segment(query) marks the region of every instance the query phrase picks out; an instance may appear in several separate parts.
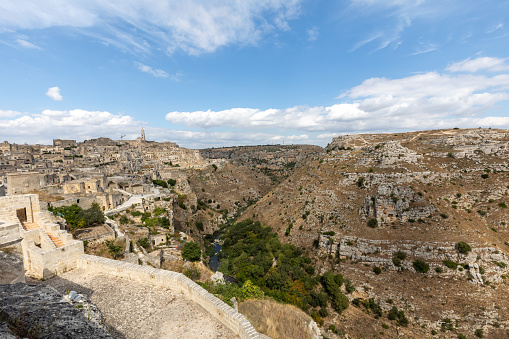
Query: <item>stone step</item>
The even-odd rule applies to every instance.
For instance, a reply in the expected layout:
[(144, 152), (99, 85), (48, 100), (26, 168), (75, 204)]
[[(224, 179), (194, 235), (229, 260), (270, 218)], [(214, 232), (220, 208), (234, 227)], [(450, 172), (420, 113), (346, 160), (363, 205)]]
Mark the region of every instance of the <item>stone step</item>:
[(49, 233), (47, 233), (47, 234), (52, 241), (58, 249), (58, 247), (60, 247), (64, 246), (64, 244), (62, 240), (60, 238), (53, 235)]
[(25, 222), (23, 223), (22, 224), (24, 229), (28, 231), (32, 230), (36, 230), (41, 228), (37, 223), (33, 223)]

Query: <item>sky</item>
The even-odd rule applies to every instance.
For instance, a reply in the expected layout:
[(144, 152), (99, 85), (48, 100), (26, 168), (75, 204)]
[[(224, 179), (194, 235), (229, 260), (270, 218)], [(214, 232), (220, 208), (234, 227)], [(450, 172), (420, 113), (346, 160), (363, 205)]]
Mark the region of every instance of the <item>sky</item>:
[(313, 144), (324, 146), (336, 136), (344, 134), (400, 132), (444, 128), (509, 128), (509, 1), (493, 0), (215, 0), (0, 0), (0, 141), (51, 144), (54, 138), (82, 140), (104, 136), (117, 140), (137, 138), (143, 126), (148, 140), (177, 142), (180, 146), (194, 148), (270, 144)]

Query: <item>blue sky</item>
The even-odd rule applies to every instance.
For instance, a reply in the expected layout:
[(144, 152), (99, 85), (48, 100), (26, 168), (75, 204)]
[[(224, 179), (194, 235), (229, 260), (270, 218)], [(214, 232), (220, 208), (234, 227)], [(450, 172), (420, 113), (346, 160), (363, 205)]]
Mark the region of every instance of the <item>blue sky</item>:
[(135, 138), (143, 125), (148, 139), (160, 141), (171, 140), (183, 146), (195, 148), (217, 146), (277, 143), (305, 143), (325, 145), (338, 134), (404, 131), (459, 127), (478, 127), (509, 128), (509, 1), (361, 0), (242, 0), (195, 0), (189, 1), (167, 0), (26, 0), (22, 2), (0, 0), (0, 139), (20, 143), (50, 143), (53, 138), (87, 139), (101, 136)]

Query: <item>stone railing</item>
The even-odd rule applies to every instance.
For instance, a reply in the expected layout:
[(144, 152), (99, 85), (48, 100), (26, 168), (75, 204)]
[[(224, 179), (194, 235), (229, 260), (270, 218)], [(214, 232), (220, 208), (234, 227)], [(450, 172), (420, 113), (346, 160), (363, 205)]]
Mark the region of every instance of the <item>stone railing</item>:
[(142, 266), (125, 262), (89, 255), (83, 255), (78, 258), (78, 268), (84, 269), (88, 272), (98, 273), (111, 275), (143, 283), (147, 283), (166, 288), (182, 293), (197, 303), (236, 334), (242, 339), (262, 339), (267, 337), (257, 332), (251, 324), (244, 316), (181, 273), (157, 269), (147, 266)]

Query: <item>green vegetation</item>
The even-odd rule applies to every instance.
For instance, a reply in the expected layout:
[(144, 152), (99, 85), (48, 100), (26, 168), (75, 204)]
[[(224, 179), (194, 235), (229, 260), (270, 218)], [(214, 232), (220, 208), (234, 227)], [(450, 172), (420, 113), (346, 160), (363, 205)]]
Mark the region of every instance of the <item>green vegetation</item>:
[(92, 226), (96, 224), (100, 224), (104, 223), (105, 219), (104, 213), (98, 204), (94, 202), (89, 209), (84, 210), (76, 204), (70, 206), (54, 207), (48, 204), (48, 211), (52, 212), (55, 216), (58, 215), (62, 215), (66, 221), (69, 226), (71, 232), (73, 232), (77, 229)]
[(429, 270), (429, 264), (428, 264), (422, 260), (418, 259), (413, 262), (413, 266), (416, 271), (422, 273), (427, 273)]
[(201, 257), (201, 250), (198, 244), (194, 242), (189, 242), (185, 243), (182, 249), (182, 255), (183, 259), (194, 262), (195, 261), (199, 261)]
[(164, 213), (167, 213), (168, 212), (167, 209), (166, 209), (162, 207), (155, 207), (153, 211), (153, 213), (154, 217), (158, 217), (160, 215)]
[(376, 228), (378, 223), (377, 220), (378, 219), (373, 219), (375, 218), (371, 219), (370, 219), (367, 224), (368, 226), (368, 227), (372, 228)]
[(152, 180), (153, 184), (157, 186), (162, 186), (160, 187), (168, 188), (168, 183), (166, 181), (162, 180)]
[(142, 247), (147, 250), (149, 248), (150, 244), (148, 237), (144, 237), (137, 240), (137, 242), (138, 246)]
[[(341, 274), (335, 275), (331, 272), (327, 272), (321, 277), (313, 277), (314, 271), (310, 258), (303, 256), (300, 249), (291, 244), (281, 244), (276, 233), (273, 233), (271, 229), (251, 220), (247, 219), (236, 224), (224, 227), (222, 236), (223, 242), (222, 251), (218, 254), (221, 261), (219, 271), (234, 277), (237, 281), (244, 285), (247, 280), (251, 282), (267, 295), (278, 301), (295, 305), (306, 311), (313, 307), (318, 307), (325, 309), (328, 301), (337, 312), (341, 312), (349, 306), (348, 299), (341, 292), (340, 288), (345, 282)], [(323, 288), (320, 292), (315, 289), (320, 282)], [(350, 281), (348, 288), (354, 288)], [(326, 313), (323, 309), (320, 314)], [(317, 312), (316, 316), (320, 317)]]
[(455, 247), (458, 252), (462, 254), (466, 254), (470, 251), (472, 250), (471, 246), (467, 243), (463, 241), (459, 241), (461, 242), (456, 243)]
[(483, 174), (482, 173), (481, 178), (485, 179), (489, 178), (489, 175), (487, 174)]
[(400, 266), (401, 266), (402, 261), (406, 259), (406, 253), (401, 251), (396, 251), (398, 252), (394, 253), (393, 258), (392, 260), (394, 265), (399, 267)]
[(110, 254), (113, 258), (114, 259), (118, 259), (121, 255), (123, 250), (123, 246), (119, 245), (115, 245), (115, 241), (113, 240), (106, 240), (105, 243), (108, 249)]
[(446, 267), (456, 270), (458, 266), (458, 264), (456, 262), (448, 260), (444, 260), (443, 263)]
[(398, 310), (398, 308), (396, 307), (391, 307), (393, 308), (389, 311), (388, 318), (390, 320), (395, 320), (399, 326), (404, 326), (404, 327), (408, 326), (409, 321), (408, 320), (405, 315), (403, 310)]
[(176, 185), (176, 180), (174, 179), (168, 179), (167, 182), (168, 185), (172, 187)]

